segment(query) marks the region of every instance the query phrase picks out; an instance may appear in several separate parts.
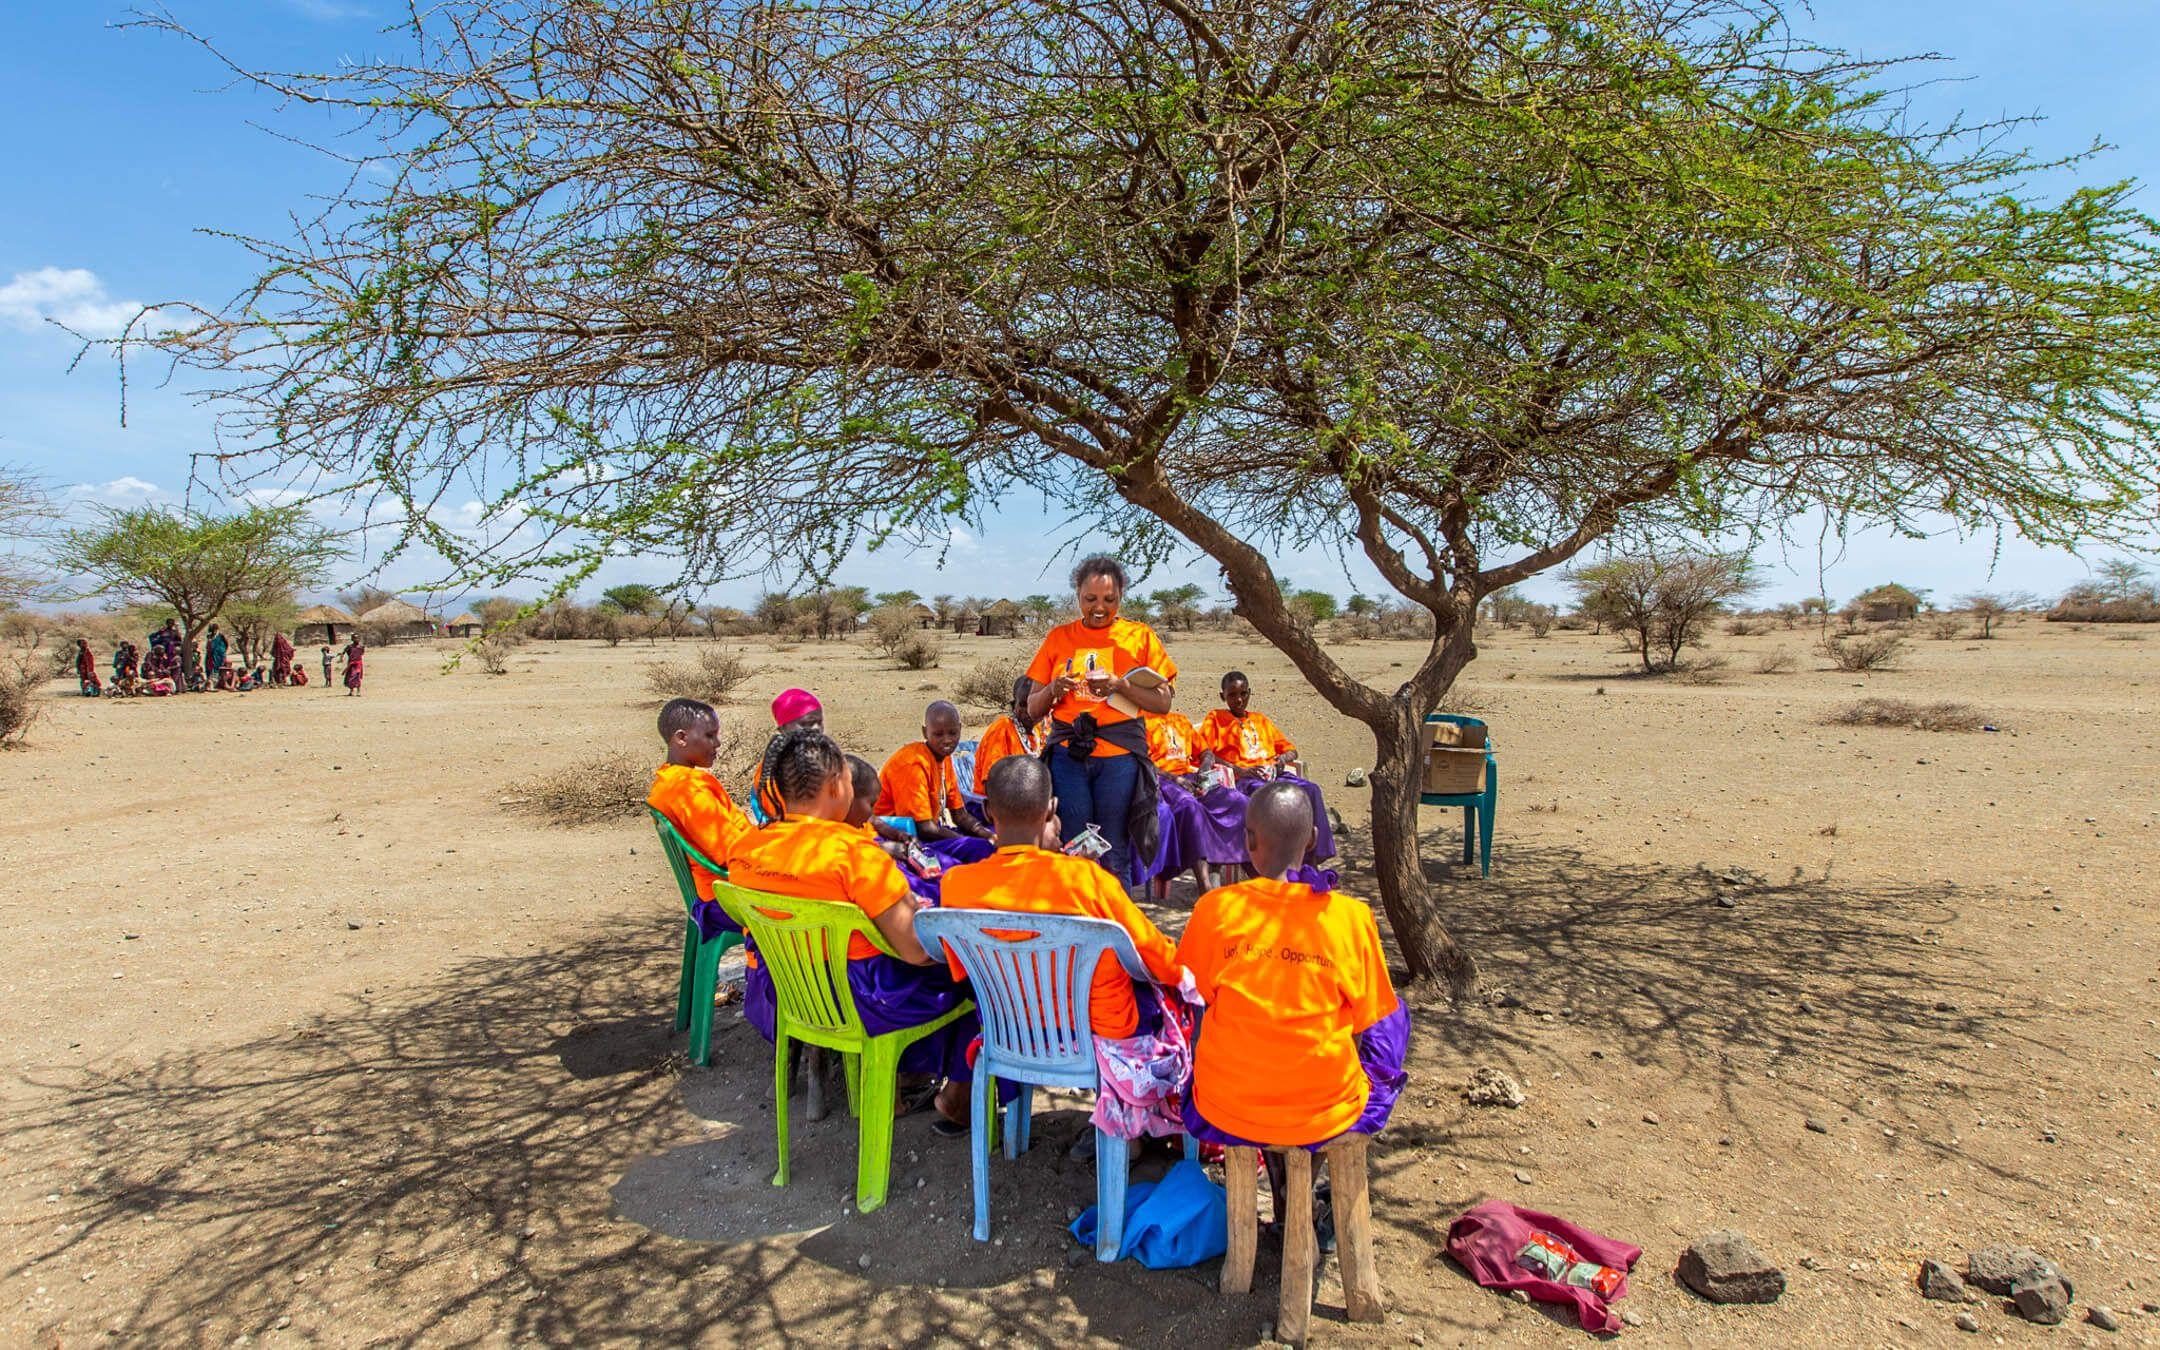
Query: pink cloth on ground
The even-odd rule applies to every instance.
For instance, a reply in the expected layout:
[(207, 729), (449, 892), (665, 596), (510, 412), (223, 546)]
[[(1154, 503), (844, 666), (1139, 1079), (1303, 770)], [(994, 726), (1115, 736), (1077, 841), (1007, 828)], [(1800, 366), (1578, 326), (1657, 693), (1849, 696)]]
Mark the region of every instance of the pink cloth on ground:
[[(1520, 1289), (1539, 1301), (1574, 1304), (1582, 1329), (1615, 1334), (1623, 1328), (1621, 1320), (1595, 1291), (1554, 1281), (1520, 1265), (1516, 1259), (1535, 1233), (1544, 1232), (1569, 1244), (1587, 1260), (1628, 1272), (1641, 1255), (1641, 1248), (1604, 1237), (1551, 1214), (1524, 1209), (1503, 1201), (1491, 1201), (1468, 1210), (1454, 1220), (1449, 1229), (1447, 1252), (1480, 1286), (1504, 1290)], [(1625, 1297), (1628, 1285), (1623, 1277), (1612, 1299)]]

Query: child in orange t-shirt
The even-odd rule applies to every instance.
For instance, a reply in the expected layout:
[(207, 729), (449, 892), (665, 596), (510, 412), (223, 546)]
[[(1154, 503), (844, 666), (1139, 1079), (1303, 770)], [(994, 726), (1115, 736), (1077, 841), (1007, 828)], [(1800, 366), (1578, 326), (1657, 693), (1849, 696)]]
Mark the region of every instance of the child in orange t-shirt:
[(915, 822), (917, 840), (940, 864), (948, 866), (980, 860), (991, 852), (988, 827), (965, 810), (952, 755), (961, 737), (961, 716), (956, 706), (940, 699), (926, 707), (921, 740), (904, 745), (890, 757), (880, 772), (881, 790), (874, 807), (875, 815), (900, 817)]
[(1243, 835), (1244, 797), (1199, 774), (1196, 758), (1201, 754), (1196, 730), (1184, 715), (1174, 711), (1146, 718), (1149, 756), (1157, 772), (1160, 805), (1158, 851), (1150, 884), (1156, 899), (1167, 899), (1172, 879), (1189, 869), (1194, 873), (1200, 894), (1212, 888), (1211, 866), (1236, 864), (1244, 859)]
[(1306, 800), (1293, 784), (1261, 786), (1248, 805), (1245, 830), (1254, 879), (1215, 890), (1199, 899), (1178, 946), (1178, 958), (1191, 972), (1207, 1007), (1196, 1049), (1193, 1089), (1185, 1104), (1185, 1124), (1197, 1138), (1220, 1144), (1318, 1147), (1346, 1132), (1375, 1133), (1384, 1125), (1404, 1082), (1409, 1020), (1393, 989), (1373, 914), (1363, 902), (1288, 879), (1310, 845), (1313, 828)]
[[(943, 907), (1067, 915), (1112, 920), (1126, 931), (1149, 974), (1159, 983), (1176, 986), (1182, 975), (1174, 944), (1137, 908), (1114, 877), (1093, 862), (1057, 851), (1050, 772), (1038, 758), (1012, 755), (993, 768), (984, 803), (995, 829), (997, 852), (988, 859), (954, 868), (943, 878)], [(1090, 999), (1090, 1025), (1097, 1035), (1116, 1038), (1130, 1037), (1160, 1021), (1161, 1003), (1152, 990), (1137, 990), (1117, 957), (1105, 952), (1094, 971)], [(958, 959), (946, 951), (955, 978), (964, 978)]]
[(1011, 755), (1040, 756), (1042, 740), (1037, 734), (1038, 720), (1029, 715), (1028, 704), (1032, 682), (1024, 675), (1015, 680), (1010, 711), (996, 720), (981, 736), (975, 756), (973, 791), (977, 797), (987, 797), (989, 771), (1002, 759)]
[[(950, 978), (943, 962), (926, 952), (913, 931), (917, 904), (899, 868), (860, 827), (847, 823), (857, 797), (847, 759), (835, 743), (821, 731), (795, 727), (776, 736), (763, 762), (766, 792), (776, 809), (774, 818), (740, 836), (726, 862), (734, 885), (774, 895), (852, 903), (862, 910), (895, 954), (887, 955), (858, 933), (850, 945), (847, 963), (849, 988), (866, 1029), (875, 1036), (940, 1018), (969, 996), (966, 987)], [(901, 1053), (902, 1072), (941, 1075), (947, 1080), (934, 1099), (939, 1113), (958, 1125), (967, 1122), (967, 1046), (979, 1032), (979, 1023), (972, 1009)], [(776, 1003), (770, 975), (761, 962), (749, 969), (745, 984), (745, 1015), (769, 1041), (774, 1034)]]
[[(709, 860), (723, 864), (738, 839), (753, 825), (711, 770), (718, 751), (717, 713), (708, 703), (679, 697), (663, 705), (657, 723), (666, 747), (666, 761), (656, 770), (648, 793), (647, 804), (667, 818), (684, 841)], [(709, 938), (719, 928), (741, 931), (717, 906), (700, 905), (700, 922)], [(692, 859), (690, 867), (699, 900), (711, 902), (716, 875)]]
[(1249, 795), (1267, 781), (1284, 781), (1298, 786), (1310, 803), (1315, 829), (1312, 858), (1323, 861), (1336, 856), (1336, 847), (1321, 787), (1303, 776), (1296, 746), (1266, 714), (1251, 710), (1251, 683), (1241, 671), (1231, 671), (1222, 678), (1221, 695), (1224, 707), (1211, 711), (1196, 733), (1200, 772), (1206, 774), (1220, 764), (1233, 769), (1237, 790)]

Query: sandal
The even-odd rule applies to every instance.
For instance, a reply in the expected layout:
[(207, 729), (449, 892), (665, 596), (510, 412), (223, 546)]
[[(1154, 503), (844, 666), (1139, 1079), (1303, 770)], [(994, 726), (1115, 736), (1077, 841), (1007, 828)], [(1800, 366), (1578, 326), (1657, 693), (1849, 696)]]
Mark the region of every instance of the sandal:
[(904, 1088), (896, 1103), (895, 1118), (904, 1118), (918, 1113), (933, 1104), (939, 1090), (937, 1082), (933, 1080), (912, 1089)]

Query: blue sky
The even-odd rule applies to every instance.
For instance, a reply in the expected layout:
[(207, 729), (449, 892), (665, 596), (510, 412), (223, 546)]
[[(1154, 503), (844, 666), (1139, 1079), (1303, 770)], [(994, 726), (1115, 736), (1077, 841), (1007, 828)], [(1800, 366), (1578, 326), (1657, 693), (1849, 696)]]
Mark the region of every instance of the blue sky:
[[(237, 86), (206, 52), (168, 35), (124, 27), (130, 6), (103, 0), (7, 5), (0, 30), (0, 180), (11, 186), (0, 212), (0, 462), (29, 466), (82, 501), (176, 500), (189, 489), (190, 455), (210, 448), (210, 413), (161, 383), (158, 368), (132, 369), (125, 428), (116, 369), (97, 355), (68, 370), (76, 344), (42, 321), (51, 316), (95, 332), (108, 330), (143, 302), (226, 299), (248, 275), (246, 254), (205, 230), (277, 234), (288, 214), (341, 181), (337, 166), (272, 134), (308, 135), (325, 128), (319, 116)], [(1930, 121), (1954, 112), (2044, 116), (2023, 138), (2041, 152), (2073, 152), (2099, 137), (2118, 147), (2084, 176), (2160, 181), (2160, 83), (2150, 79), (2150, 54), (2160, 47), (2160, 5), (2147, 0), (1820, 0), (1802, 30), (1870, 56), (1942, 54), (1914, 105)], [(1891, 576), (1947, 596), (1984, 586), (2052, 593), (2087, 574), (2085, 561), (2013, 539), (1911, 541), (1869, 533), (1819, 555), (1803, 525), (1804, 545), (1763, 551), (1773, 600), (1814, 594), (1821, 564), (1832, 596), (1845, 597)], [(319, 69), (370, 52), (404, 5), (379, 0), (174, 0), (170, 10), (254, 68)], [(1018, 509), (959, 539), (938, 576), (933, 558), (884, 554), (844, 571), (841, 579), (930, 592), (1055, 591), (1060, 562), (1047, 556), (1042, 518)], [(1318, 555), (1285, 560), (1282, 570), (1300, 582), (1344, 593), (1370, 578)], [(601, 581), (668, 578), (664, 565), (623, 559), (604, 570)], [(1212, 583), (1213, 567), (1197, 562), (1175, 578)], [(739, 601), (757, 588), (748, 581), (718, 594)], [(391, 583), (419, 580), (418, 568), (386, 574)], [(1560, 589), (1549, 579), (1529, 588), (1550, 598)]]

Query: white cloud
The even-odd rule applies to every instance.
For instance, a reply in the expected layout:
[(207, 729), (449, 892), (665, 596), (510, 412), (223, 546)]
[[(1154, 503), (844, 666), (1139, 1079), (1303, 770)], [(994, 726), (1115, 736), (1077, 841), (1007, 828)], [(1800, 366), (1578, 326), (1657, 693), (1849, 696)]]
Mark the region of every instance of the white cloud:
[(147, 324), (160, 322), (155, 309), (145, 314), (140, 301), (113, 299), (95, 273), (85, 268), (43, 267), (15, 273), (12, 279), (0, 287), (0, 320), (25, 332), (36, 332), (54, 323), (90, 339), (118, 336), (140, 313)]
[(307, 18), (319, 21), (336, 21), (349, 18), (364, 17), (370, 12), (365, 6), (345, 0), (284, 0), (285, 7)]
[(132, 475), (125, 475), (102, 484), (79, 483), (67, 488), (67, 495), (73, 498), (114, 503), (139, 503), (171, 496), (157, 485)]

